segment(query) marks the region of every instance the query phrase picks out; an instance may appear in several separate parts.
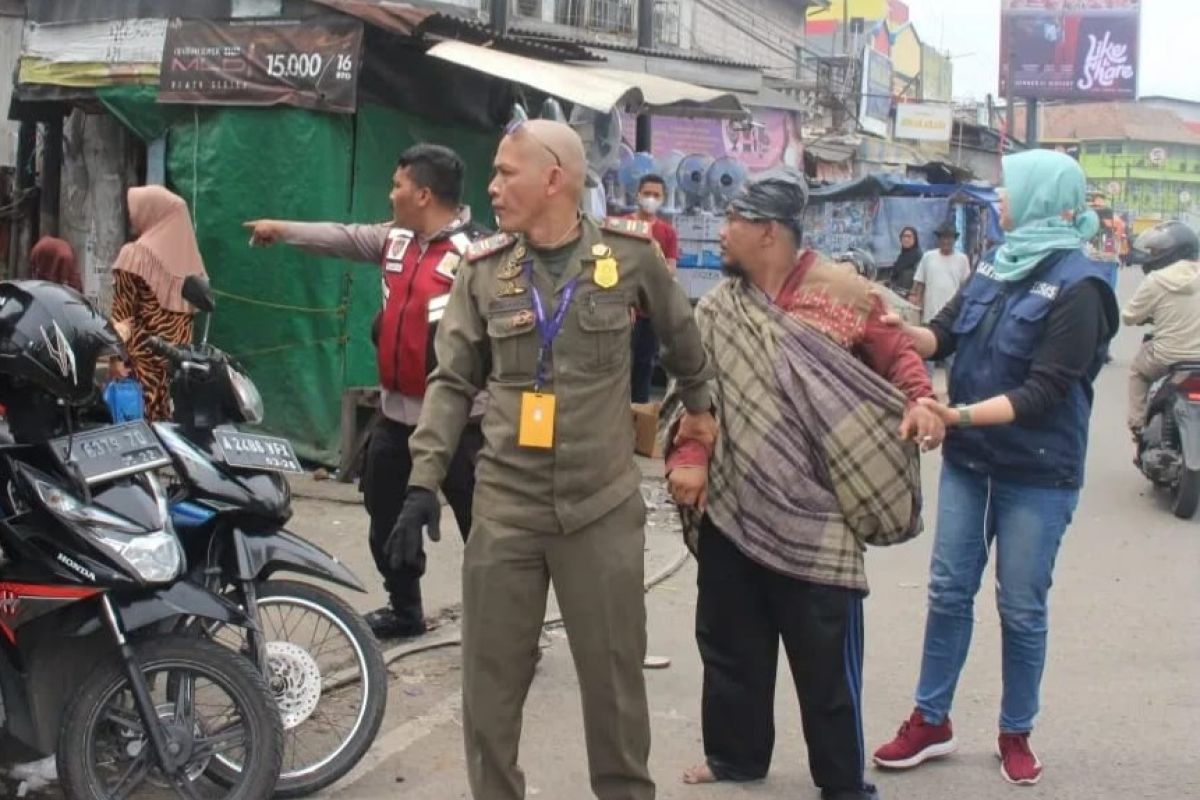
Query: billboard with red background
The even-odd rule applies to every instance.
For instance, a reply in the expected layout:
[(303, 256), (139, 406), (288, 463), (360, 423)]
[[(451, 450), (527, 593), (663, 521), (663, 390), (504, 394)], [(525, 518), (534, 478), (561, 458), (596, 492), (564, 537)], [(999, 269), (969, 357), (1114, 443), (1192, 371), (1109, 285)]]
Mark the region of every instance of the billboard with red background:
[(1140, 0), (1002, 0), (1000, 86), (1001, 94), (1011, 94), (1022, 97), (1092, 100), (1135, 99), (1137, 94)]

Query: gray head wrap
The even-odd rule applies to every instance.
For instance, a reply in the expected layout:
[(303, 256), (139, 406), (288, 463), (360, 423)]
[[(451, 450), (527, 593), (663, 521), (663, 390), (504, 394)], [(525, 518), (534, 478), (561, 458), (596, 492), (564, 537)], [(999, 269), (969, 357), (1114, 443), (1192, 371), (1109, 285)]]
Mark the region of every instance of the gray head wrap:
[(808, 204), (808, 187), (804, 174), (791, 167), (780, 167), (758, 175), (746, 184), (740, 193), (730, 204), (730, 209), (740, 217), (750, 221), (777, 221), (786, 225), (795, 233), (798, 241), (801, 237), (803, 216)]

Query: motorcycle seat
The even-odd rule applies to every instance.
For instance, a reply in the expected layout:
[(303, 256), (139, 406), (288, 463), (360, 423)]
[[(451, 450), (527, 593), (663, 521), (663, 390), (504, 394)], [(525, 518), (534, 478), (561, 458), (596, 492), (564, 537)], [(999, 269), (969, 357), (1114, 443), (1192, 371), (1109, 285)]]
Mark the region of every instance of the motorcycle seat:
[(1171, 373), (1188, 372), (1195, 372), (1200, 373), (1200, 361), (1189, 361), (1187, 362), (1181, 362), (1171, 365), (1169, 369)]

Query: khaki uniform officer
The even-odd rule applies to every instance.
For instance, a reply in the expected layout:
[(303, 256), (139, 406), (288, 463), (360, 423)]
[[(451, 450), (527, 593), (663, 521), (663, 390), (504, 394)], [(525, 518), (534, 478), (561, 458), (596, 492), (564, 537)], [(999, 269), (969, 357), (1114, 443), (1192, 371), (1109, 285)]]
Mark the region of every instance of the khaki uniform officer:
[(643, 561), (645, 511), (633, 451), (629, 403), (631, 308), (648, 314), (664, 346), (663, 364), (682, 388), (690, 414), (687, 431), (702, 440), (715, 438), (707, 382), (711, 374), (689, 303), (643, 224), (623, 219), (599, 223), (577, 214), (584, 173), (583, 147), (576, 134), (560, 123), (536, 120), (511, 130), (499, 147), (491, 195), (503, 233), (472, 245), (456, 282), (435, 343), (438, 365), (430, 380), (426, 404), (411, 443), (414, 461), (409, 494), (396, 529), (399, 542), (427, 524), (433, 537), (438, 514), (433, 492), (442, 480), (477, 391), (486, 386), (492, 396), (483, 421), (484, 442), (476, 475), (475, 518), (463, 565), (464, 734), (471, 789), (475, 800), (515, 800), (524, 797), (524, 776), (517, 763), (524, 701), (532, 678), (550, 582), (554, 585), (580, 682), (592, 789), (600, 800), (650, 800), (655, 790), (647, 768), (650, 732), (642, 663), (646, 644)]

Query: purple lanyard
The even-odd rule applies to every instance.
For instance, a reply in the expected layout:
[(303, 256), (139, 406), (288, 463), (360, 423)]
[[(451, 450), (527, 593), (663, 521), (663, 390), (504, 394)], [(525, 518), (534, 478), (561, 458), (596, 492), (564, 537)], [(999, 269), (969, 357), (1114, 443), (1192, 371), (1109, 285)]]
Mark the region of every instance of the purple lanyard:
[(550, 353), (554, 341), (561, 330), (567, 313), (573, 300), (579, 279), (574, 277), (563, 289), (561, 300), (552, 319), (548, 318), (542, 297), (533, 280), (532, 261), (527, 261), (525, 265), (525, 274), (529, 284), (538, 329), (541, 341), (538, 354), (535, 378), (535, 392), (540, 392), (544, 382), (547, 357)]

